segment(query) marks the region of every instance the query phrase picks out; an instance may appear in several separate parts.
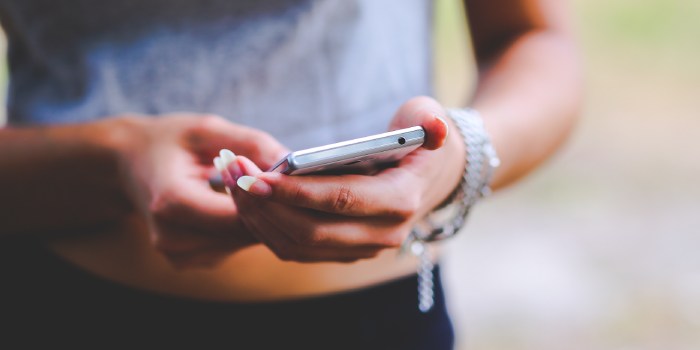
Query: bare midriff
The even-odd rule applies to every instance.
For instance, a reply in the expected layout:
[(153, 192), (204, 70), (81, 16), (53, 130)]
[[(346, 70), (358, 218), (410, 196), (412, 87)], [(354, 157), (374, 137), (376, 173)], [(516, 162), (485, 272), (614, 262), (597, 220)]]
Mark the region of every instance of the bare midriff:
[(151, 246), (145, 226), (135, 221), (124, 227), (103, 232), (93, 232), (53, 241), (49, 246), (59, 256), (73, 264), (102, 278), (138, 289), (175, 296), (218, 301), (269, 301), (308, 297), (362, 288), (415, 273), (416, 258), (409, 256), (399, 257), (396, 250), (387, 250), (375, 258), (351, 263), (300, 263), (281, 261), (268, 249), (260, 244), (235, 252), (216, 268), (179, 270), (171, 266), (162, 255)]

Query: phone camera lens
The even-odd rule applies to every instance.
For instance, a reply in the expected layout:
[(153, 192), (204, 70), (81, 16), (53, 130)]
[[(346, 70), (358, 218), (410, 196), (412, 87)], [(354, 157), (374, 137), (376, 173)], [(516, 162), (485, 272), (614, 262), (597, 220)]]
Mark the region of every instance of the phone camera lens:
[(405, 138), (401, 137), (398, 139), (398, 143), (401, 145), (405, 144), (406, 141)]

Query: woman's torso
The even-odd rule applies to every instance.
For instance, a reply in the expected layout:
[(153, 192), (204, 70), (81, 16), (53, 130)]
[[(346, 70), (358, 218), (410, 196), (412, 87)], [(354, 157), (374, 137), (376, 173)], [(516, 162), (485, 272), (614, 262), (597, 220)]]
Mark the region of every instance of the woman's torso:
[(35, 0), (0, 0), (0, 18), (9, 40), (10, 85), (8, 103), (9, 123), (62, 123), (86, 121), (131, 112), (155, 115), (176, 111), (187, 111), (219, 114), (233, 121), (268, 131), (291, 148), (305, 147), (385, 129), (395, 109), (408, 98), (431, 92), (430, 38), (431, 0), (273, 0), (251, 1), (209, 0), (126, 0), (103, 2), (83, 0), (47, 1)]
[[(87, 0), (73, 0), (57, 2), (34, 0), (0, 0), (0, 18), (9, 38), (10, 83), (7, 120), (12, 124), (68, 123), (93, 120), (129, 112), (155, 115), (176, 111), (188, 111), (219, 114), (235, 122), (266, 130), (292, 150), (383, 131), (396, 108), (410, 97), (431, 93), (430, 34), (431, 4), (429, 0), (351, 0), (243, 1), (211, 0), (205, 1), (165, 0), (96, 2)], [(300, 264), (280, 261), (262, 245), (238, 252), (213, 271), (176, 271), (150, 247), (144, 225), (136, 219), (104, 232), (84, 232), (74, 238), (55, 241), (50, 245), (57, 254), (91, 272), (135, 287), (179, 295), (218, 300), (265, 300), (317, 294), (366, 286), (412, 272), (415, 263), (411, 258), (397, 259), (395, 251), (387, 251), (375, 259), (352, 264)]]

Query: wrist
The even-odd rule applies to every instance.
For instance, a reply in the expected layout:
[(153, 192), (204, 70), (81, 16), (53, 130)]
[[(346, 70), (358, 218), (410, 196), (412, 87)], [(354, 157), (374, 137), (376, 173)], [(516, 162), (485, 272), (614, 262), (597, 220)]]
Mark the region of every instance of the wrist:
[(92, 136), (92, 140), (97, 147), (103, 149), (113, 155), (120, 164), (127, 161), (135, 154), (144, 150), (148, 139), (148, 133), (149, 125), (153, 122), (149, 118), (137, 116), (120, 116), (109, 118), (96, 122), (96, 127), (91, 130)]
[(444, 239), (453, 236), (462, 228), (471, 209), (481, 198), (490, 194), (490, 183), (495, 169), (499, 166), (500, 162), (492, 145), (480, 114), (474, 109), (452, 109), (447, 112), (454, 128), (452, 134), (459, 134), (464, 155), (462, 162), (463, 166), (459, 183), (448, 197), (447, 201), (434, 210), (416, 225), (412, 233), (415, 239), (427, 242)]
[[(89, 227), (96, 225), (109, 225), (123, 219), (133, 211), (132, 203), (127, 196), (120, 178), (120, 162), (116, 152), (110, 145), (105, 133), (107, 129), (101, 122), (81, 123), (82, 124), (12, 128), (5, 130), (0, 141), (0, 168), (8, 170), (0, 173), (1, 182), (7, 185), (0, 188), (0, 206), (4, 205), (8, 219), (5, 225), (7, 232), (57, 234), (64, 231), (71, 232), (76, 228)], [(39, 214), (42, 220), (35, 220)]]
[(466, 163), (466, 149), (464, 140), (457, 126), (452, 118), (447, 117), (443, 119), (448, 125), (448, 134), (443, 148), (446, 154), (443, 166), (448, 168), (441, 172), (444, 176), (441, 182), (447, 185), (447, 191), (443, 192), (439, 204), (433, 208), (439, 208), (448, 204), (454, 192), (458, 187), (463, 176)]
[(152, 122), (149, 118), (137, 116), (120, 116), (107, 118), (97, 122), (90, 130), (93, 147), (101, 149), (106, 161), (110, 163), (113, 170), (111, 176), (120, 193), (130, 204), (130, 208), (140, 208), (139, 202), (142, 190), (135, 190), (138, 184), (134, 176), (134, 170), (138, 165), (138, 155), (148, 151), (148, 135), (149, 127)]

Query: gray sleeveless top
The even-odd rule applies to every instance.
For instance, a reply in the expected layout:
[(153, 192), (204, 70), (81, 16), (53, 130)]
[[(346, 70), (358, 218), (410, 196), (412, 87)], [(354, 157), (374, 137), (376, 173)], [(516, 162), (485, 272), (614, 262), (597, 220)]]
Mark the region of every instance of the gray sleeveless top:
[(7, 111), (9, 124), (81, 122), (129, 112), (151, 114), (185, 111), (219, 114), (231, 120), (267, 131), (291, 148), (312, 146), (384, 130), (397, 107), (409, 97), (431, 93), (431, 1), (427, 0), (129, 0), (0, 0), (0, 20), (8, 37), (10, 82)]

